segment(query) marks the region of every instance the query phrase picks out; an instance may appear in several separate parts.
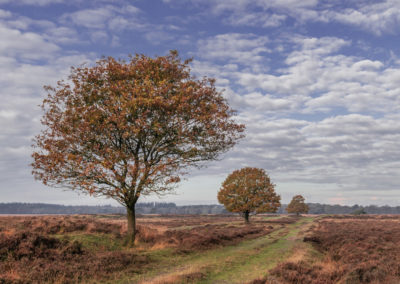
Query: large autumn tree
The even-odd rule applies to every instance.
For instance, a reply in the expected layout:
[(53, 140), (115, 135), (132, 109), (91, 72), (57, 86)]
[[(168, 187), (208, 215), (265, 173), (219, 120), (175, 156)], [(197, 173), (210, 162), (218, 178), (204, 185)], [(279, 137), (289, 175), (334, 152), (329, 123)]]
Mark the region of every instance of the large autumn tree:
[(104, 196), (114, 198), (127, 209), (129, 243), (133, 244), (136, 232), (135, 219), (135, 205), (141, 195), (167, 193), (180, 181), (180, 176), (187, 172), (188, 167), (204, 165), (200, 162), (217, 159), (218, 155), (230, 149), (243, 136), (244, 126), (236, 123), (233, 118), (234, 113), (220, 92), (216, 90), (213, 79), (197, 79), (190, 73), (189, 64), (190, 60), (182, 61), (176, 51), (171, 51), (169, 55), (153, 58), (143, 55), (131, 56), (129, 61), (117, 60), (111, 57), (102, 59), (93, 66), (72, 68), (69, 81), (59, 81), (56, 87), (46, 86), (48, 94), (42, 105), (44, 112), (42, 120), (44, 130), (34, 139), (33, 170), (34, 177), (47, 185), (79, 190), (94, 196)]
[(287, 207), (286, 210), (288, 213), (296, 213), (297, 217), (300, 213), (308, 213), (309, 209), (308, 205), (306, 204), (305, 203), (305, 198), (301, 195), (295, 195), (290, 202)]
[(254, 213), (276, 212), (280, 205), (280, 196), (275, 193), (274, 186), (266, 172), (263, 169), (248, 167), (236, 170), (229, 175), (223, 183), (218, 195), (218, 201), (225, 206), (228, 211), (241, 213), (244, 217), (246, 223), (248, 223), (250, 213), (256, 212)]

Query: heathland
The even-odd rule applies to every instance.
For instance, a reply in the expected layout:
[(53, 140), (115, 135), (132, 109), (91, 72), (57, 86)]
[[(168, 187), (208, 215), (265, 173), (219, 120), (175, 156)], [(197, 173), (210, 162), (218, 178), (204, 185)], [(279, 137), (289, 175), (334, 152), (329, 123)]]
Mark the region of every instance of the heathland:
[(143, 215), (138, 218), (138, 235), (135, 246), (131, 249), (125, 246), (126, 221), (123, 215), (87, 215), (49, 216), (0, 216), (0, 283), (210, 283), (400, 283), (400, 216), (390, 215), (364, 215), (356, 216), (346, 215), (324, 216), (308, 215), (301, 217), (264, 215), (252, 216), (246, 225), (241, 217), (230, 215), (183, 215), (177, 216)]

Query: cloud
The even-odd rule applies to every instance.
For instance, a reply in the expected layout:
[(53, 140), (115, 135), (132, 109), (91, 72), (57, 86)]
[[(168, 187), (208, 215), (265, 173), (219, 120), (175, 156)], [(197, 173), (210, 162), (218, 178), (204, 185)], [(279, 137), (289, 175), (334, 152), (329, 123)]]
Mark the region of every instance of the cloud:
[(258, 114), (247, 112), (240, 115), (241, 122), (252, 122), (247, 124), (247, 137), (232, 153), (227, 155), (226, 162), (219, 164), (227, 173), (235, 168), (245, 166), (250, 160), (253, 166), (265, 168), (280, 182), (302, 182), (328, 184), (342, 187), (348, 190), (375, 189), (380, 190), (399, 190), (399, 184), (388, 177), (398, 175), (400, 150), (396, 145), (400, 135), (399, 120), (395, 121), (385, 117), (378, 119), (366, 115), (352, 114), (327, 118), (320, 121), (310, 121), (290, 119), (269, 119)]
[(135, 28), (137, 27), (136, 19), (141, 12), (139, 9), (131, 5), (127, 5), (122, 7), (110, 5), (104, 5), (106, 6), (95, 8), (91, 8), (80, 10), (70, 13), (65, 13), (61, 18), (62, 22), (67, 23), (65, 22), (71, 21), (73, 24), (90, 29), (103, 29), (107, 27), (113, 30), (117, 30)]
[(262, 27), (266, 28), (271, 27), (277, 27), (281, 25), (287, 18), (287, 16), (285, 15), (272, 14), (258, 13), (250, 13), (252, 14), (238, 15), (234, 14), (228, 18), (225, 22), (231, 24), (229, 25), (238, 26), (247, 26)]
[(2, 40), (0, 42), (0, 55), (5, 56), (13, 57), (17, 57), (22, 59), (33, 60), (48, 58), (53, 54), (59, 50), (58, 46), (48, 41), (42, 36), (35, 33), (29, 32), (21, 32), (20, 30), (8, 28), (0, 23), (0, 36)]
[(169, 41), (175, 38), (173, 35), (165, 31), (161, 28), (161, 29), (157, 27), (156, 29), (151, 30), (147, 31), (144, 37), (145, 37), (147, 41), (152, 43), (155, 44), (161, 44), (162, 42)]
[[(20, 197), (16, 196), (16, 192), (20, 193), (30, 190), (34, 187), (39, 188), (33, 185), (33, 178), (30, 173), (31, 151), (32, 138), (40, 132), (40, 118), (42, 114), (39, 106), (44, 98), (45, 93), (42, 86), (47, 84), (54, 85), (56, 81), (66, 77), (70, 66), (80, 62), (88, 61), (88, 58), (82, 55), (75, 56), (60, 56), (56, 59), (50, 60), (43, 66), (32, 63), (23, 63), (19, 62), (14, 58), (0, 56), (0, 87), (1, 85), (0, 95), (2, 102), (0, 106), (0, 159), (2, 162), (0, 166), (0, 183), (3, 191), (11, 189), (15, 192), (3, 197), (2, 202), (7, 197), (9, 201), (26, 200)], [(36, 196), (42, 196), (46, 194), (45, 192), (39, 192)], [(33, 196), (33, 200), (40, 201)]]
[[(217, 84), (224, 92), (232, 107), (239, 110), (238, 120), (247, 125), (246, 138), (242, 141), (218, 163), (214, 163), (200, 174), (206, 175), (227, 174), (235, 169), (247, 166), (254, 166), (264, 168), (274, 177), (274, 181), (290, 192), (289, 184), (307, 185), (316, 192), (318, 187), (326, 188), (326, 198), (331, 198), (339, 187), (342, 192), (400, 190), (400, 184), (392, 178), (400, 174), (400, 149), (397, 142), (400, 137), (400, 116), (396, 114), (400, 107), (400, 67), (394, 63), (349, 55), (345, 55), (344, 50), (352, 46), (353, 42), (335, 37), (325, 37), (317, 38), (294, 35), (278, 39), (279, 43), (285, 46), (284, 52), (276, 49), (277, 40), (271, 39), (264, 39), (265, 52), (260, 61), (268, 66), (255, 70), (247, 67), (245, 62), (252, 62), (247, 58), (258, 55), (251, 43), (242, 44), (241, 39), (258, 42), (257, 36), (252, 35), (251, 39), (239, 34), (222, 34), (199, 41), (199, 55), (206, 54), (192, 63), (195, 72), (217, 78)], [(282, 65), (274, 69), (270, 68), (265, 57), (276, 56), (276, 52), (283, 56)], [(214, 55), (212, 51), (216, 46), (220, 51)], [(228, 43), (238, 41), (237, 45)], [(355, 194), (346, 194), (346, 198)], [(308, 193), (311, 189), (303, 188)]]
[(256, 36), (252, 34), (246, 34), (231, 33), (227, 34), (222, 34), (205, 39), (199, 40), (198, 45), (199, 50), (198, 53), (199, 56), (208, 60), (223, 61), (227, 60), (232, 64), (240, 64), (255, 69), (261, 68), (260, 63), (262, 63), (265, 59), (264, 55), (270, 51), (267, 46), (268, 38), (264, 36)]
[[(70, 13), (66, 13), (61, 16), (61, 23), (67, 26), (70, 26), (80, 30), (80, 32), (88, 35), (92, 42), (97, 43), (101, 42), (116, 46), (120, 45), (121, 34), (127, 31), (132, 32), (137, 32), (143, 36), (146, 40), (155, 44), (159, 44), (165, 41), (169, 41), (176, 38), (173, 32), (170, 32), (172, 25), (167, 25), (153, 24), (147, 19), (142, 11), (138, 8), (129, 4), (117, 5), (109, 5), (99, 6), (101, 7), (83, 9)], [(176, 27), (172, 30), (176, 31)]]
[(0, 9), (0, 18), (10, 18), (12, 15), (13, 14), (9, 11), (4, 10)]
[[(48, 84), (54, 85), (56, 81), (67, 76), (70, 66), (93, 59), (83, 53), (79, 54), (70, 50), (64, 50), (56, 43), (69, 42), (62, 37), (75, 36), (74, 31), (67, 28), (59, 27), (55, 24), (48, 21), (39, 21), (15, 15), (0, 21), (0, 75), (0, 96), (2, 100), (0, 107), (0, 158), (2, 162), (0, 166), (0, 172), (2, 191), (9, 187), (18, 190), (26, 190), (17, 186), (22, 185), (32, 184), (33, 179), (30, 173), (30, 158), (32, 139), (40, 130), (40, 121), (41, 111), (39, 106), (45, 95), (42, 85)], [(19, 27), (14, 22), (20, 21)], [(60, 32), (65, 34), (60, 36)]]
[(336, 21), (345, 24), (357, 26), (367, 31), (375, 33), (377, 35), (381, 35), (385, 33), (396, 33), (400, 25), (400, 2), (395, 0), (388, 0), (386, 1), (370, 3), (367, 1), (360, 2), (359, 7), (353, 8), (349, 8), (339, 11), (332, 11), (326, 10), (321, 12), (320, 18), (321, 20), (330, 21)]
[[(225, 15), (223, 16), (230, 15), (224, 19), (223, 22), (229, 25), (238, 26), (254, 26), (267, 28), (280, 26), (286, 20), (288, 16), (299, 19), (306, 19), (315, 17), (316, 12), (311, 9), (318, 5), (318, 0), (295, 1), (289, 0), (277, 1), (255, 0), (234, 0), (230, 1), (218, 0), (210, 0), (204, 1), (196, 0), (192, 0), (193, 4), (201, 8), (206, 7), (211, 14), (216, 16)], [(164, 2), (171, 5), (182, 4), (182, 1), (173, 1), (169, 0)]]
[(284, 110), (293, 109), (295, 105), (295, 102), (288, 100), (279, 98), (275, 98), (271, 95), (265, 94), (258, 92), (255, 92), (244, 95), (243, 97), (245, 104), (249, 107), (257, 110), (261, 110), (265, 112), (274, 112)]
[(16, 1), (10, 0), (0, 0), (0, 4), (13, 3), (13, 4), (22, 5), (42, 6), (46, 6), (47, 5), (61, 3), (65, 2), (65, 0), (20, 0)]
[(293, 49), (287, 53), (280, 68), (274, 69), (270, 68), (267, 58), (271, 56), (276, 56), (274, 46), (276, 42), (265, 37), (245, 34), (223, 34), (199, 40), (197, 53), (202, 60), (193, 61), (193, 68), (195, 73), (217, 78), (217, 85), (222, 89), (227, 90), (226, 95), (232, 101), (235, 108), (254, 108), (268, 112), (280, 111), (286, 114), (293, 113), (327, 113), (341, 109), (347, 112), (367, 112), (388, 113), (399, 110), (400, 103), (400, 68), (381, 61), (344, 55), (341, 51), (352, 45), (351, 41), (333, 37), (312, 38), (308, 37), (293, 36), (287, 39)]
[(292, 41), (298, 45), (286, 58), (285, 62), (286, 66), (280, 69), (278, 74), (274, 74), (251, 72), (242, 72), (231, 75), (237, 77), (237, 82), (249, 91), (260, 90), (269, 94), (274, 94), (278, 97), (293, 101), (291, 105), (295, 104), (304, 112), (328, 112), (338, 107), (343, 108), (350, 112), (370, 111), (383, 113), (398, 110), (400, 87), (399, 75), (400, 69), (389, 66), (379, 60), (373, 60), (340, 54), (341, 49), (352, 43), (339, 38), (325, 37), (323, 38), (296, 38)]
[[(202, 8), (206, 7), (211, 14), (217, 16), (223, 15), (226, 16), (224, 23), (235, 26), (254, 26), (267, 28), (281, 26), (286, 19), (291, 18), (296, 24), (305, 24), (311, 22), (320, 22), (324, 23), (337, 22), (347, 25), (358, 27), (379, 36), (386, 33), (397, 33), (400, 22), (400, 3), (396, 0), (389, 0), (373, 2), (367, 0), (359, 1), (352, 1), (344, 7), (343, 3), (334, 1), (328, 2), (313, 0), (302, 1), (288, 0), (234, 0), (230, 1), (218, 0), (210, 0), (204, 1), (196, 0), (192, 0), (192, 3)], [(171, 5), (181, 2), (177, 1), (163, 1)]]
[(43, 34), (43, 37), (52, 42), (56, 44), (61, 44), (59, 45), (68, 44), (75, 44), (83, 42), (79, 39), (79, 33), (74, 29), (68, 27), (62, 26), (47, 28)]
[[(32, 42), (36, 39), (28, 39), (26, 34), (35, 35), (37, 41), (41, 40), (44, 43), (40, 44), (36, 43), (39, 47), (41, 44), (44, 48), (44, 53), (49, 53), (48, 45), (52, 43), (53, 49), (59, 50), (59, 45), (68, 44), (74, 44), (81, 43), (84, 41), (79, 39), (79, 34), (77, 30), (73, 28), (60, 25), (52, 21), (40, 19), (34, 19), (16, 14), (15, 12), (11, 17), (6, 17), (2, 19), (0, 14), (0, 27), (4, 35), (4, 38), (9, 37), (14, 33), (13, 37), (19, 37), (15, 41), (16, 44), (22, 40), (19, 38), (26, 37), (22, 41), (26, 40)], [(36, 49), (41, 53), (41, 47)], [(30, 49), (29, 45), (25, 47)]]
[(97, 31), (93, 31), (90, 35), (91, 41), (97, 43), (101, 43), (108, 42), (108, 33), (101, 30), (95, 30)]
[(102, 8), (80, 10), (63, 16), (64, 21), (67, 20), (71, 20), (74, 24), (88, 28), (93, 28), (100, 29), (104, 28), (107, 21), (114, 16), (114, 12), (110, 9), (106, 7)]

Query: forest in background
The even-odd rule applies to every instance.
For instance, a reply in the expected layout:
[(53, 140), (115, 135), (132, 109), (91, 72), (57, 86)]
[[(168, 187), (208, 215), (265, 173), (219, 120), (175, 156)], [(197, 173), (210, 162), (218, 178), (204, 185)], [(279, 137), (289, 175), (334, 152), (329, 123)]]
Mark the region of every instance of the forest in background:
[[(79, 205), (64, 205), (40, 203), (0, 203), (0, 214), (126, 214), (125, 208), (121, 206), (101, 205), (97, 206)], [(146, 203), (138, 203), (136, 207), (138, 214), (222, 214), (231, 214), (221, 205), (190, 205), (178, 206), (174, 203), (152, 202)], [(356, 205), (350, 206), (336, 205), (332, 205), (316, 203), (306, 203), (309, 207), (309, 214), (350, 214), (359, 212), (363, 209), (366, 214), (400, 214), (400, 206), (393, 207), (387, 206), (380, 206), (372, 205), (366, 206)], [(285, 209), (287, 205), (283, 204), (277, 211), (278, 215), (287, 213)]]

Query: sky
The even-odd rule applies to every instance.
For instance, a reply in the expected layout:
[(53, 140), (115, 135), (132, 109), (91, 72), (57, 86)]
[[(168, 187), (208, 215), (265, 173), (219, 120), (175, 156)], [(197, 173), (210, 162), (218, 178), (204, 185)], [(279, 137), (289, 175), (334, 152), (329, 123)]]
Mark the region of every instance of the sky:
[(293, 195), (302, 194), (308, 202), (349, 205), (355, 204), (400, 206), (400, 1), (340, 0), (132, 0), (0, 0), (0, 202), (36, 202), (66, 204), (118, 204), (112, 200), (92, 197), (61, 189), (49, 188), (34, 180), (31, 171), (32, 140), (41, 130), (40, 118), (43, 114), (39, 106), (46, 95), (43, 85), (55, 85), (58, 80), (67, 79), (71, 66), (92, 65), (103, 56), (126, 59), (129, 54), (144, 54), (148, 56), (163, 56), (173, 49), (178, 50), (182, 58), (193, 58), (190, 71), (199, 78), (205, 76), (215, 78), (217, 86), (232, 107), (237, 110), (237, 121), (246, 124), (246, 138), (217, 161), (208, 163), (206, 168), (192, 170), (174, 193), (163, 197), (149, 196), (140, 201), (173, 202), (180, 204), (217, 204), (216, 196), (222, 182), (233, 170), (248, 166), (263, 168), (268, 173), (284, 203), (288, 203)]

